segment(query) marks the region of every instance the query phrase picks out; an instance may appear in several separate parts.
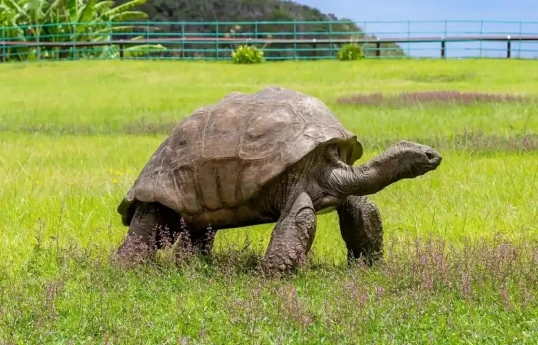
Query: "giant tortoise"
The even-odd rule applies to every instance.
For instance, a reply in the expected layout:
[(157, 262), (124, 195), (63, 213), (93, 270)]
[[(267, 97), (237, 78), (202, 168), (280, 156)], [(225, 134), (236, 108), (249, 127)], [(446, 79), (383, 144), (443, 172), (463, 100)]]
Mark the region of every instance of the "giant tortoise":
[(316, 214), (337, 211), (341, 235), (347, 247), (349, 261), (363, 256), (371, 262), (382, 256), (382, 225), (378, 208), (365, 196), (376, 193), (398, 180), (415, 178), (437, 168), (442, 160), (440, 154), (430, 147), (409, 141), (400, 141), (370, 161), (358, 166), (352, 166), (363, 154), (363, 149), (355, 134), (345, 129), (325, 104), (317, 98), (297, 91), (271, 86), (253, 94), (232, 92), (215, 104), (198, 108), (178, 125), (157, 149), (117, 208), (124, 225), (130, 227), (125, 240), (113, 257), (132, 263), (144, 261), (152, 256), (161, 246), (159, 239), (165, 234), (178, 234), (183, 229), (188, 235), (191, 245), (206, 253), (210, 252), (215, 231), (226, 229), (276, 222), (262, 265), (270, 270), (282, 271), (297, 267), (303, 262), (312, 245), (316, 229)]

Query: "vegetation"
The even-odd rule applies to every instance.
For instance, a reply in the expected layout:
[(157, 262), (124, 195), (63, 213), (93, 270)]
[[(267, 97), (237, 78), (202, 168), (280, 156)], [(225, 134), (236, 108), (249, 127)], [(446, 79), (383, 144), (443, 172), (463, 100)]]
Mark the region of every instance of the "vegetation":
[[(160, 32), (173, 32), (214, 35), (227, 35), (233, 32), (238, 37), (265, 38), (269, 35), (275, 38), (319, 38), (361, 38), (365, 37), (376, 38), (372, 35), (366, 35), (352, 20), (345, 18), (338, 18), (333, 14), (325, 14), (317, 9), (294, 1), (284, 0), (209, 0), (202, 2), (194, 0), (150, 0), (139, 7), (148, 14), (149, 20), (163, 22), (159, 27), (159, 31), (151, 34), (158, 38)], [(293, 51), (293, 45), (287, 44), (271, 44), (271, 50), (265, 51), (265, 56), (280, 59), (310, 58), (315, 54), (319, 57), (335, 56), (339, 48), (339, 44), (318, 44), (301, 44), (302, 50)], [(405, 56), (404, 52), (398, 45), (384, 42), (381, 46), (381, 56)], [(227, 51), (223, 49), (220, 53), (209, 51), (203, 53), (204, 57), (229, 57)], [(207, 49), (207, 44), (200, 43), (194, 44), (188, 43), (184, 48), (191, 49)], [(368, 44), (365, 48), (365, 55), (374, 55), (375, 51), (369, 49), (375, 46)], [(230, 24), (215, 25), (207, 22), (242, 22), (240, 25)], [(260, 23), (256, 24), (248, 24), (244, 22), (259, 22), (276, 21), (282, 22), (277, 24)], [(200, 56), (200, 52), (183, 52), (184, 56)], [(197, 22), (199, 23), (176, 24), (164, 22), (185, 22)], [(316, 23), (293, 23), (293, 21), (313, 21)], [(315, 47), (320, 50), (315, 53), (311, 50)], [(177, 48), (169, 45), (170, 50)]]
[(337, 54), (337, 58), (341, 61), (351, 61), (361, 59), (365, 58), (364, 57), (364, 55), (363, 50), (361, 45), (354, 43), (352, 44), (345, 44)]
[(476, 92), (440, 91), (423, 91), (421, 92), (402, 92), (396, 95), (390, 95), (385, 98), (382, 92), (372, 93), (361, 93), (340, 98), (336, 101), (341, 104), (353, 104), (359, 106), (369, 106), (390, 105), (397, 106), (429, 104), (433, 103), (472, 104), (485, 103), (524, 102), (528, 101), (531, 104), (537, 100), (535, 97), (530, 98), (523, 95), (499, 94), (492, 94)]
[[(0, 342), (18, 344), (142, 344), (375, 344), (534, 344), (538, 336), (538, 232), (536, 227), (538, 186), (538, 116), (535, 98), (538, 94), (538, 72), (534, 61), (424, 60), (367, 60), (355, 65), (335, 61), (297, 62), (243, 66), (219, 62), (161, 62), (121, 61), (19, 64), (0, 64), (0, 194), (2, 202), (0, 222)], [(176, 267), (169, 252), (162, 252), (154, 264), (129, 270), (112, 268), (107, 257), (127, 232), (114, 209), (143, 166), (174, 124), (200, 106), (217, 101), (230, 91), (254, 92), (267, 85), (279, 85), (310, 93), (323, 99), (347, 128), (355, 132), (365, 145), (365, 161), (399, 139), (415, 140), (435, 146), (445, 158), (440, 168), (428, 176), (396, 184), (371, 197), (382, 211), (385, 228), (385, 262), (369, 270), (359, 265), (347, 268), (336, 214), (320, 215), (310, 266), (284, 279), (263, 278), (254, 269), (268, 242), (273, 224), (217, 232), (215, 258), (205, 261), (192, 257)], [(380, 92), (388, 98), (401, 92), (451, 91), (528, 96), (515, 102), (481, 98), (479, 102), (382, 102), (374, 106), (342, 102), (343, 97)]]
[[(257, 0), (242, 1), (212, 0), (202, 2), (190, 0), (167, 0), (67, 0), (0, 0), (0, 32), (7, 42), (79, 42), (105, 42), (112, 39), (171, 38), (177, 33), (182, 36), (187, 35), (246, 38), (312, 38), (312, 33), (319, 39), (337, 38), (341, 39), (368, 37), (358, 26), (348, 19), (339, 19), (331, 14), (327, 15), (314, 8), (290, 1), (276, 0), (265, 1)], [(76, 46), (60, 47), (20, 45), (7, 47), (2, 59), (13, 60), (101, 58), (119, 58), (119, 49), (118, 45), (89, 47)], [(130, 45), (124, 49), (124, 57), (140, 55), (191, 58), (229, 59), (231, 51), (235, 50), (234, 44), (219, 43), (219, 49), (214, 49), (214, 43), (200, 42), (175, 43), (142, 45)], [(266, 57), (281, 59), (298, 59), (336, 56), (340, 44), (302, 44), (296, 49), (289, 43), (274, 44), (264, 53)], [(405, 56), (403, 51), (397, 44), (382, 44), (382, 56)], [(213, 22), (234, 22), (252, 22), (239, 25), (231, 24), (217, 24)], [(163, 23), (149, 26), (140, 22), (149, 20)], [(366, 45), (365, 54), (370, 55), (376, 53)], [(256, 23), (278, 20), (279, 24)], [(314, 21), (307, 24), (302, 21)]]
[(232, 59), (234, 63), (243, 64), (248, 64), (259, 63), (263, 62), (263, 58), (264, 54), (262, 50), (260, 50), (253, 46), (242, 45), (237, 48), (237, 50), (232, 53)]
[[(114, 1), (102, 0), (71, 0), (67, 1), (59, 0), (0, 0), (0, 28), (2, 28), (2, 38), (9, 42), (97, 42), (110, 40), (113, 33), (134, 29), (132, 25), (110, 25), (114, 23), (147, 18), (147, 13), (131, 10), (138, 5), (144, 4), (146, 0), (131, 0), (119, 6), (114, 7)], [(6, 51), (7, 60), (22, 60), (70, 58), (113, 58), (118, 56), (118, 47), (114, 46), (110, 47), (105, 46), (88, 48), (72, 47), (65, 49), (47, 46), (42, 47), (22, 46), (15, 47), (7, 46)], [(157, 45), (134, 45), (126, 49), (126, 54), (136, 55), (140, 50), (163, 51), (164, 47)]]

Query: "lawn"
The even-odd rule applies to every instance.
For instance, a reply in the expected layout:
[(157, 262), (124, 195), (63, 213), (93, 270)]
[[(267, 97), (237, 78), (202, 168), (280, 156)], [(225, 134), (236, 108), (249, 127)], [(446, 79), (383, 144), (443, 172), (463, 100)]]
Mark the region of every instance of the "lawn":
[[(362, 92), (392, 94), (414, 91), (462, 91), (538, 96), (538, 61), (503, 60), (427, 61), (283, 62), (249, 66), (207, 62), (116, 62), (108, 61), (19, 64), (0, 64), (0, 280), (0, 343), (13, 344), (275, 344), (536, 344), (538, 329), (538, 106), (533, 98), (523, 102), (435, 103), (365, 106), (342, 103), (340, 98)], [(445, 158), (437, 170), (417, 179), (399, 182), (371, 197), (381, 210), (385, 228), (385, 261), (372, 268), (347, 266), (336, 213), (318, 216), (318, 228), (309, 265), (296, 274), (283, 278), (265, 278), (256, 273), (255, 264), (268, 243), (272, 225), (222, 231), (217, 234), (215, 259), (208, 261), (193, 258), (177, 266), (167, 251), (154, 264), (125, 271), (109, 265), (108, 257), (127, 231), (114, 209), (152, 153), (175, 124), (198, 107), (215, 102), (231, 91), (254, 92), (268, 85), (278, 85), (313, 94), (324, 101), (347, 128), (355, 132), (365, 145), (365, 162), (399, 139), (415, 140), (436, 147)]]

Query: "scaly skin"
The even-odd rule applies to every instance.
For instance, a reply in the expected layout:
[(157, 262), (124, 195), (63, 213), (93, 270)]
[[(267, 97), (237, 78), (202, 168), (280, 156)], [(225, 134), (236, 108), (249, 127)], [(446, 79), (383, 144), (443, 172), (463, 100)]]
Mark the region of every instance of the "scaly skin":
[(348, 251), (347, 257), (350, 264), (356, 259), (364, 259), (366, 264), (370, 266), (383, 256), (383, 228), (381, 216), (378, 208), (366, 196), (349, 196), (345, 202), (337, 210), (339, 220), (340, 230)]
[(175, 240), (180, 220), (179, 215), (168, 208), (155, 203), (139, 203), (136, 208), (134, 217), (124, 242), (118, 249), (113, 259), (119, 263), (128, 265), (145, 262), (152, 257), (157, 250), (166, 246), (168, 242), (172, 242)]
[(153, 258), (157, 250), (171, 246), (177, 241), (176, 251), (183, 250), (195, 251), (203, 255), (211, 255), (215, 235), (215, 231), (206, 229), (203, 231), (182, 231), (180, 224), (180, 215), (168, 208), (157, 203), (144, 203), (140, 202), (138, 204), (126, 238), (113, 257), (113, 260), (121, 264), (127, 265), (145, 262)]
[[(264, 266), (270, 270), (287, 271), (303, 263), (311, 247), (315, 235), (316, 213), (329, 209), (336, 209), (339, 215), (342, 236), (348, 249), (348, 259), (364, 256), (370, 257), (370, 263), (382, 255), (382, 224), (377, 208), (362, 196), (373, 194), (400, 180), (415, 178), (435, 169), (441, 164), (441, 156), (430, 147), (407, 141), (401, 141), (367, 163), (357, 167), (345, 164), (339, 156), (338, 146), (325, 146), (305, 157), (278, 180), (262, 189), (257, 196), (249, 201), (248, 212), (241, 213), (236, 210), (228, 210), (235, 218), (220, 218), (208, 212), (200, 214), (203, 219), (211, 221), (211, 226), (220, 229), (233, 227), (277, 222), (264, 261)], [(118, 251), (118, 255), (132, 261), (124, 247), (138, 238), (137, 251), (142, 253), (148, 246), (150, 255), (157, 247), (151, 245), (152, 234), (158, 225), (168, 225), (172, 229), (178, 229), (179, 214), (172, 216), (173, 212), (155, 203), (151, 204), (138, 203), (134, 216), (131, 222), (126, 242)], [(189, 234), (197, 247), (205, 249), (205, 254), (209, 254), (214, 236), (210, 235), (206, 240), (207, 232), (193, 217)]]
[(303, 192), (294, 200), (292, 199), (285, 208), (274, 229), (265, 257), (263, 264), (263, 268), (269, 271), (273, 271), (286, 272), (305, 262), (308, 253), (312, 245), (314, 239), (316, 228), (316, 217), (312, 202), (308, 194)]

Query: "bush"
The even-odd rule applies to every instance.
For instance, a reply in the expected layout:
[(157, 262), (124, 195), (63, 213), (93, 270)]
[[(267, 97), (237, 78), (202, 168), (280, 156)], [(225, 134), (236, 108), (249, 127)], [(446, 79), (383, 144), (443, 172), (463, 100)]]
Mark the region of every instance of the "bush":
[(233, 62), (240, 64), (250, 64), (259, 63), (263, 62), (263, 58), (264, 54), (262, 50), (260, 50), (253, 46), (241, 45), (232, 53)]
[(343, 61), (349, 61), (363, 59), (365, 58), (362, 47), (361, 45), (353, 43), (354, 44), (345, 44), (342, 48), (337, 54), (337, 56), (338, 60)]

